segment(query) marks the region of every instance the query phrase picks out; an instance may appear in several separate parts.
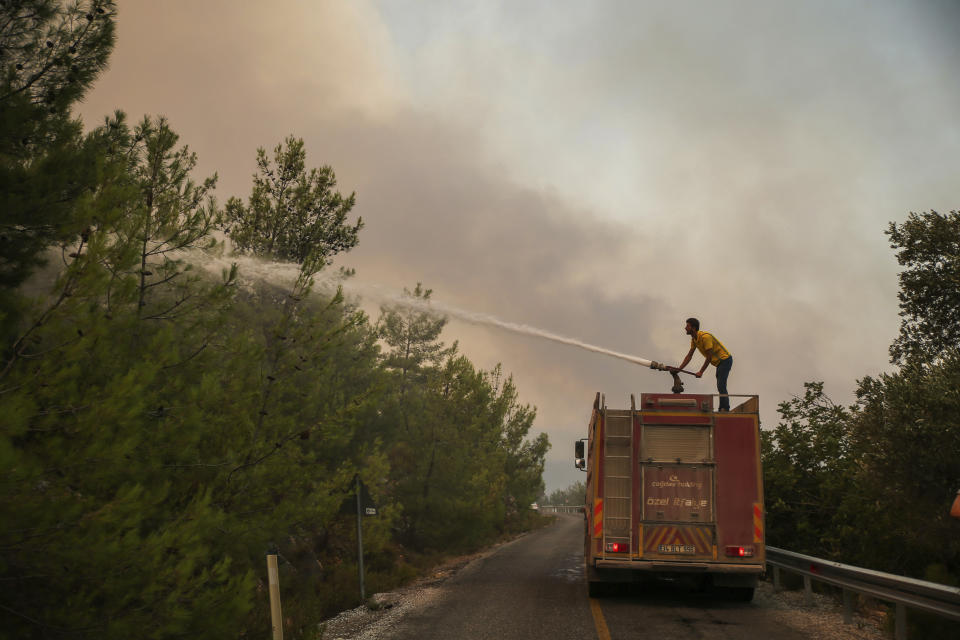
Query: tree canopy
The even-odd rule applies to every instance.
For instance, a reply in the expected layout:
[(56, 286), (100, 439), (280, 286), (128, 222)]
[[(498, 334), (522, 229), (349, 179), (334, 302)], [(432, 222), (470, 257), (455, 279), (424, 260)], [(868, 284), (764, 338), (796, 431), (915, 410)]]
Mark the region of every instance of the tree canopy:
[(889, 348), (894, 362), (902, 363), (912, 358), (931, 361), (957, 348), (960, 343), (960, 213), (953, 211), (945, 215), (932, 211), (920, 214), (910, 213), (905, 221), (899, 225), (891, 221), (887, 232), (892, 248), (896, 249), (897, 262), (905, 269), (899, 274), (900, 290), (898, 296), (902, 318), (899, 336)]
[(57, 0), (19, 0), (0, 4), (0, 213), (0, 336), (9, 339), (20, 316), (24, 302), (17, 288), (47, 260), (47, 251), (52, 245), (77, 239), (92, 222), (82, 211), (83, 200), (95, 189), (99, 179), (98, 147), (95, 141), (83, 139), (81, 126), (69, 109), (83, 96), (106, 66), (115, 41), (115, 3), (108, 0), (95, 0), (65, 4)]
[(353, 248), (358, 243), (358, 234), (364, 225), (361, 218), (352, 226), (345, 220), (355, 204), (355, 194), (345, 197), (334, 190), (337, 184), (334, 170), (328, 166), (307, 170), (305, 145), (302, 139), (291, 136), (274, 148), (272, 163), (263, 147), (257, 150), (257, 172), (253, 177), (253, 189), (246, 205), (238, 198), (231, 198), (225, 207), (233, 246), (239, 251), (280, 260), (301, 263), (312, 257), (322, 264), (328, 264), (336, 254)]

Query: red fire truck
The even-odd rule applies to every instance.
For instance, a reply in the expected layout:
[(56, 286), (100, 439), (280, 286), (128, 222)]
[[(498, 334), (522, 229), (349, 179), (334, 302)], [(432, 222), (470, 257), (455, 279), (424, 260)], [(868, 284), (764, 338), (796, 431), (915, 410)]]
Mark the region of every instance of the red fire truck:
[(715, 412), (712, 395), (673, 393), (641, 393), (639, 408), (632, 394), (630, 409), (609, 409), (600, 393), (596, 394), (587, 438), (576, 442), (576, 466), (587, 472), (585, 507), (585, 557), (590, 596), (599, 595), (607, 583), (641, 581), (648, 578), (685, 576), (704, 586), (724, 587), (735, 600), (750, 601), (765, 566), (764, 513), (759, 433), (758, 398), (752, 395), (730, 412)]

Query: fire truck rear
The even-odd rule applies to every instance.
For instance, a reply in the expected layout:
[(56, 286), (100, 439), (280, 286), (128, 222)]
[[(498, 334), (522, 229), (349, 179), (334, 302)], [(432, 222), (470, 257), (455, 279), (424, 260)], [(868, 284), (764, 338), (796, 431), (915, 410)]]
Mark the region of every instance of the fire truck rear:
[(585, 507), (585, 557), (590, 596), (598, 595), (608, 583), (639, 581), (649, 578), (691, 577), (700, 584), (726, 588), (735, 599), (749, 601), (765, 566), (763, 489), (760, 456), (758, 398), (752, 395), (730, 412), (714, 412), (712, 395), (643, 393), (638, 408), (632, 395), (630, 409), (608, 409), (601, 394), (596, 395), (587, 438), (576, 443), (577, 466), (587, 472)]

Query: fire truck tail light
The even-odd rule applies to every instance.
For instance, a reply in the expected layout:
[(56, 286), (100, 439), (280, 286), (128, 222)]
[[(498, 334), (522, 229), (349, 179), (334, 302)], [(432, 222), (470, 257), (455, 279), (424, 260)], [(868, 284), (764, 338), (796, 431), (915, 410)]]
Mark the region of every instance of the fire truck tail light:
[(624, 553), (629, 552), (629, 545), (625, 543), (607, 543), (606, 548), (606, 552), (619, 553)]
[(735, 545), (726, 547), (726, 555), (733, 557), (752, 557), (754, 554), (754, 546)]

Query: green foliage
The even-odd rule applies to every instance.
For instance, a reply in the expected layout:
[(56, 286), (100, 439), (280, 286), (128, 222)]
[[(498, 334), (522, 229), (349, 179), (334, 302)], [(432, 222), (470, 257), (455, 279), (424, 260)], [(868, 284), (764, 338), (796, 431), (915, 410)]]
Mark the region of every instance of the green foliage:
[(541, 432), (532, 440), (527, 439), (536, 416), (536, 409), (528, 405), (520, 405), (518, 392), (511, 377), (503, 380), (501, 368), (498, 364), (488, 378), (493, 388), (494, 396), (492, 422), (500, 424), (502, 433), (501, 447), (505, 455), (504, 468), (506, 479), (506, 517), (508, 521), (524, 517), (529, 507), (545, 489), (542, 478), (545, 457), (550, 445), (547, 435)]
[[(221, 215), (209, 193), (216, 185), (216, 175), (197, 185), (190, 177), (198, 159), (187, 147), (176, 148), (179, 136), (173, 132), (165, 118), (145, 119), (129, 133), (121, 115), (116, 122), (107, 124), (118, 130), (122, 141), (116, 152), (129, 162), (129, 174), (139, 197), (131, 201), (115, 230), (118, 261), (110, 267), (117, 279), (133, 276), (133, 288), (136, 292), (138, 315), (141, 319), (168, 320), (189, 312), (197, 281), (186, 277), (185, 272), (190, 268), (181, 253), (191, 249), (211, 250), (217, 246), (211, 232), (220, 225)], [(158, 296), (160, 301), (150, 299), (158, 291), (173, 291), (173, 295)]]
[(861, 380), (858, 391), (859, 410), (851, 423), (858, 450), (862, 450), (859, 506), (874, 523), (872, 545), (850, 550), (870, 566), (921, 576), (929, 564), (941, 563), (955, 576), (960, 576), (960, 538), (957, 534), (958, 523), (947, 514), (960, 482), (960, 396), (960, 349), (944, 351), (935, 363), (923, 366), (912, 361), (896, 373)]
[[(143, 246), (153, 248), (157, 237), (130, 232), (150, 212), (150, 194), (138, 180), (154, 157), (118, 151), (128, 138), (120, 118), (88, 138), (101, 149), (92, 196), (79, 202), (75, 213), (93, 222), (64, 254), (64, 268), (48, 299), (39, 300), (22, 332), (5, 351), (9, 356), (0, 375), (0, 411), (12, 406), (18, 420), (0, 431), (6, 456), (0, 469), (4, 490), (0, 497), (1, 561), (9, 580), (3, 592), (4, 626), (22, 638), (56, 631), (113, 638), (144, 634), (146, 628), (157, 637), (176, 634), (229, 635), (227, 622), (250, 611), (253, 573), (245, 562), (238, 564), (218, 540), (228, 516), (216, 505), (206, 471), (192, 457), (202, 433), (202, 415), (183, 407), (184, 389), (195, 383), (201, 366), (211, 363), (209, 353), (199, 359), (185, 329), (209, 325), (222, 308), (195, 304), (189, 311), (189, 323), (149, 322), (154, 316), (144, 315), (143, 270), (166, 267), (159, 252), (142, 261)], [(152, 287), (152, 303), (161, 307), (184, 291), (199, 299), (223, 299), (228, 283), (212, 287), (184, 281), (182, 290), (170, 272)], [(205, 237), (201, 222), (181, 210), (167, 219), (163, 237)], [(152, 170), (169, 194), (182, 183), (173, 167), (161, 163)], [(208, 610), (207, 620), (195, 616), (189, 606)], [(140, 139), (149, 144), (154, 134), (145, 130)], [(134, 274), (132, 264), (145, 267)]]
[(768, 539), (782, 547), (787, 539), (791, 550), (845, 560), (837, 534), (844, 524), (841, 508), (856, 469), (850, 452), (849, 411), (831, 401), (824, 392), (822, 382), (805, 383), (805, 395), (780, 403), (781, 421), (773, 432), (761, 432), (767, 516), (766, 525)]
[(413, 291), (404, 288), (404, 296), (409, 302), (382, 306), (378, 327), (382, 338), (390, 349), (384, 361), (385, 367), (397, 373), (401, 383), (401, 395), (408, 384), (426, 381), (427, 371), (455, 353), (456, 347), (446, 348), (439, 338), (447, 321), (445, 317), (436, 316), (430, 309), (428, 304), (433, 290), (423, 288), (419, 282)]
[[(478, 372), (456, 349), (437, 344), (442, 323), (414, 316), (405, 325), (388, 316), (377, 329), (338, 292), (327, 297), (312, 291), (315, 262), (307, 261), (293, 285), (239, 287), (235, 268), (218, 279), (195, 267), (211, 249), (217, 209), (189, 177), (195, 161), (163, 120), (146, 120), (130, 131), (120, 114), (90, 136), (100, 147), (100, 183), (81, 211), (96, 221), (69, 250), (49, 296), (36, 302), (0, 373), (0, 411), (7, 417), (0, 430), (0, 564), (7, 579), (0, 595), (0, 623), (16, 638), (68, 633), (80, 637), (162, 637), (185, 634), (215, 638), (268, 630), (264, 554), (275, 548), (283, 559), (284, 608), (294, 636), (314, 628), (321, 617), (357, 603), (353, 517), (338, 512), (359, 472), (381, 507), (379, 517), (365, 520), (364, 537), (370, 587), (390, 588), (412, 575), (394, 536), (449, 550), (475, 547), (519, 523), (516, 507), (540, 491), (546, 436), (525, 441), (535, 412), (518, 404), (514, 383), (499, 372)], [(379, 341), (386, 327), (414, 333), (381, 356)], [(409, 430), (393, 429), (401, 409), (409, 419)]]
[[(14, 454), (12, 464), (1, 469), (4, 489), (0, 499), (3, 574), (14, 578), (3, 591), (6, 629), (16, 630), (16, 637), (30, 637), (54, 629), (70, 629), (106, 637), (128, 637), (149, 628), (154, 637), (205, 630), (188, 607), (205, 607), (221, 621), (250, 610), (250, 569), (234, 570), (233, 559), (218, 541), (225, 515), (213, 505), (208, 487), (179, 470), (192, 463), (190, 446), (199, 431), (197, 423), (179, 424), (178, 415), (169, 411), (168, 372), (153, 358), (132, 358), (130, 342), (110, 339), (115, 331), (122, 335), (134, 331), (138, 321), (132, 312), (103, 323), (102, 316), (73, 309), (69, 316), (51, 315), (40, 336), (58, 347), (45, 357), (31, 357), (10, 370), (4, 381), (4, 402), (26, 408), (16, 429), (2, 433)], [(173, 332), (166, 328), (141, 339), (141, 349), (166, 352), (177, 347)]]
[[(60, 631), (103, 637), (163, 637), (188, 633), (205, 637), (232, 637), (257, 602), (253, 583), (268, 545), (295, 546), (329, 525), (356, 465), (380, 478), (386, 474), (382, 455), (351, 443), (353, 423), (365, 409), (365, 390), (376, 377), (376, 341), (362, 314), (345, 310), (340, 297), (314, 302), (305, 276), (285, 296), (286, 306), (263, 305), (274, 313), (236, 313), (239, 303), (253, 305), (259, 299), (231, 300), (236, 287), (232, 272), (220, 283), (192, 271), (187, 259), (203, 260), (203, 253), (184, 254), (185, 250), (214, 248), (210, 233), (216, 222), (216, 209), (204, 196), (212, 181), (196, 187), (189, 176), (196, 159), (185, 149), (175, 150), (176, 136), (164, 120), (146, 120), (131, 132), (119, 116), (93, 135), (103, 142), (99, 186), (84, 205), (98, 220), (74, 245), (49, 298), (39, 301), (0, 374), (0, 411), (13, 417), (1, 430), (0, 559), (7, 580), (2, 595), (3, 626), (20, 638)], [(370, 527), (373, 550), (385, 544), (390, 509), (381, 525)]]
[(946, 215), (932, 211), (922, 214), (910, 213), (906, 221), (899, 225), (891, 222), (887, 232), (892, 248), (896, 249), (898, 263), (905, 268), (899, 275), (900, 285), (899, 299), (902, 319), (899, 336), (890, 347), (890, 353), (894, 361), (901, 364), (913, 357), (928, 363), (960, 345), (960, 212), (954, 211)]
[(805, 396), (780, 405), (783, 420), (774, 432), (763, 434), (768, 537), (776, 545), (881, 570), (953, 584), (960, 576), (960, 537), (948, 511), (960, 482), (960, 354), (957, 344), (960, 309), (958, 248), (960, 244), (960, 215), (953, 211), (948, 217), (933, 212), (919, 216), (911, 213), (902, 225), (891, 223), (888, 233), (904, 271), (900, 274), (901, 332), (889, 351), (900, 367), (896, 372), (859, 380), (856, 405), (846, 410), (827, 400), (821, 383), (807, 383)]
[(78, 212), (78, 201), (93, 190), (98, 181), (97, 147), (82, 138), (80, 123), (71, 117), (69, 107), (80, 99), (105, 66), (114, 42), (114, 3), (106, 0), (65, 4), (56, 0), (22, 0), (0, 4), (0, 338), (6, 348), (17, 329), (26, 303), (15, 289), (46, 261), (46, 249), (52, 244), (76, 240), (90, 221)]
[(363, 225), (361, 218), (352, 226), (346, 223), (346, 217), (355, 204), (354, 193), (345, 198), (334, 190), (337, 184), (334, 172), (328, 165), (306, 171), (306, 153), (302, 139), (291, 136), (274, 148), (272, 165), (263, 148), (257, 150), (257, 173), (253, 176), (254, 186), (246, 206), (236, 197), (227, 202), (226, 212), (234, 247), (239, 251), (280, 260), (301, 263), (311, 258), (321, 264), (329, 264), (337, 253), (353, 248), (358, 243), (358, 233)]
[(109, 0), (65, 3), (57, 0), (7, 0), (0, 5), (3, 18), (0, 28), (3, 62), (0, 103), (5, 105), (22, 96), (25, 103), (35, 107), (33, 132), (46, 132), (53, 118), (42, 117), (44, 112), (60, 115), (66, 114), (73, 103), (80, 99), (106, 65), (115, 39), (115, 3)]
[(446, 347), (439, 337), (446, 320), (429, 310), (430, 290), (418, 284), (413, 291), (406, 290), (406, 302), (384, 307), (377, 327), (389, 349), (383, 359), (392, 383), (378, 418), (390, 458), (394, 491), (403, 508), (400, 524), (401, 541), (417, 549), (450, 549), (475, 547), (509, 528), (511, 521), (521, 517), (525, 508), (542, 490), (543, 460), (549, 444), (545, 435), (526, 441), (535, 413), (531, 407), (519, 405), (512, 379), (503, 379), (499, 366), (491, 372), (477, 371), (467, 359), (457, 353), (457, 346)]
[(955, 454), (960, 448), (960, 396), (960, 359), (955, 352), (930, 367), (908, 367), (900, 372), (860, 381), (857, 405), (848, 409), (835, 405), (824, 395), (822, 383), (807, 383), (805, 396), (780, 404), (782, 420), (774, 431), (762, 433), (768, 540), (777, 546), (870, 568), (921, 578), (931, 565), (939, 563), (947, 575), (960, 576), (960, 544), (956, 535), (957, 523), (948, 516), (949, 505), (960, 483), (960, 463)]

